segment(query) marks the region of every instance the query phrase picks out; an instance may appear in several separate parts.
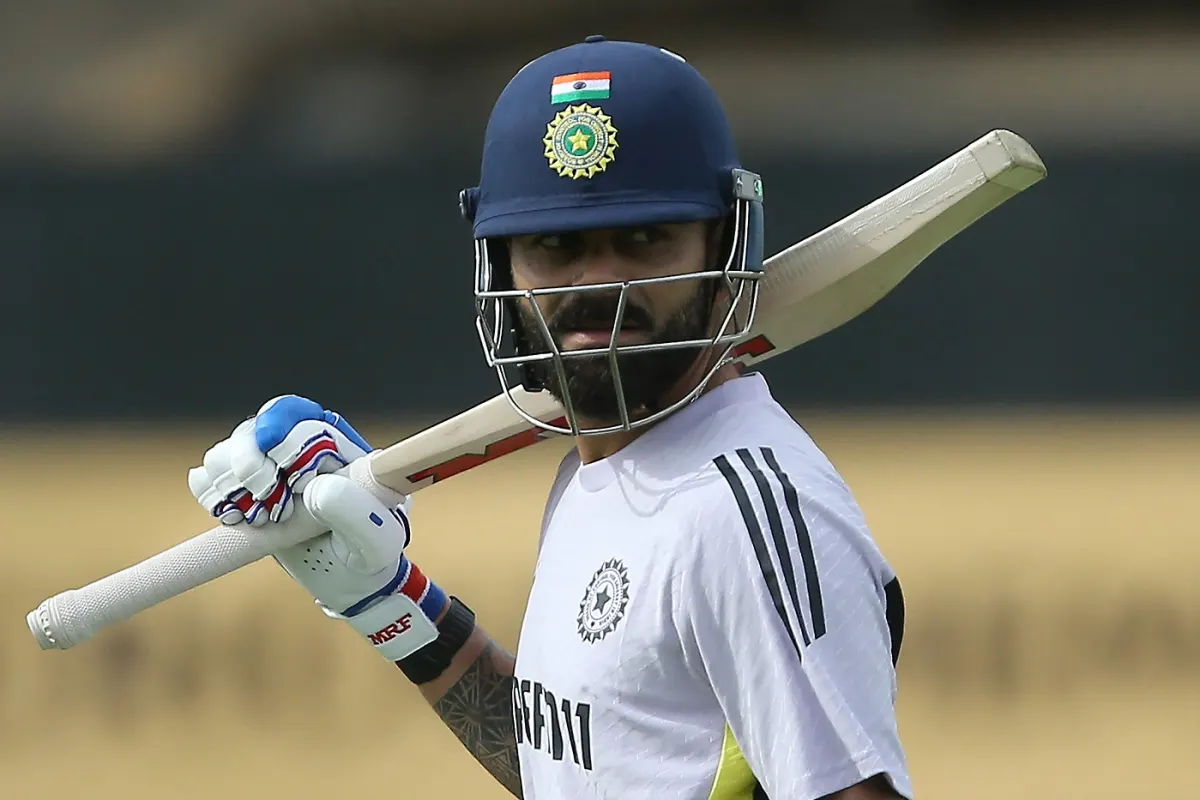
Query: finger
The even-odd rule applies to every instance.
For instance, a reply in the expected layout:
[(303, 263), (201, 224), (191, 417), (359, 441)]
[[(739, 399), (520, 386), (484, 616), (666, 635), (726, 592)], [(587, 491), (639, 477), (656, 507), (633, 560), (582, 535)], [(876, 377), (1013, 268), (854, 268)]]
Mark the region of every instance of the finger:
[(258, 448), (252, 429), (247, 429), (237, 433), (228, 440), (228, 456), (231, 470), (242, 487), (248, 490), (256, 500), (264, 501), (272, 496), (280, 493), (279, 485), (282, 481), (279, 464)]
[(246, 514), (239, 502), (244, 497), (246, 510), (251, 504), (250, 492), (243, 490), (235, 493), (233, 498), (227, 498), (220, 501), (212, 511), (212, 515), (221, 521), (221, 525), (235, 525), (241, 522), (246, 522)]
[(306, 398), (292, 394), (275, 397), (263, 404), (255, 415), (253, 428), (258, 448), (261, 452), (267, 453), (279, 446), (299, 423), (305, 421), (322, 421), (324, 410), (319, 404)]
[(230, 464), (229, 440), (225, 439), (214, 445), (205, 453), (202, 461), (203, 467), (212, 483), (213, 488), (224, 498), (243, 488), (231, 469)]
[(322, 416), (325, 422), (333, 426), (336, 430), (356, 447), (364, 453), (369, 453), (372, 449), (368, 442), (338, 413), (333, 411), (325, 410)]
[(286, 483), (280, 482), (281, 494), (277, 499), (271, 498), (264, 502), (268, 509), (270, 522), (286, 522), (293, 514), (295, 505), (295, 495), (290, 487)]
[(259, 527), (269, 522), (281, 522), (289, 518), (292, 512), (291, 503), (293, 493), (277, 463), (258, 449), (252, 425), (242, 427), (230, 440), (230, 458), (232, 471), (249, 493), (254, 502), (245, 513), (248, 520), (252, 526)]
[[(279, 464), (286, 466), (291, 460), (276, 452), (288, 441), (292, 439), (294, 430), (303, 423), (323, 423), (331, 429), (342, 453), (351, 460), (372, 451), (369, 443), (337, 412), (326, 410), (314, 401), (295, 395), (285, 395), (271, 399), (261, 407), (255, 418), (255, 435), (258, 446), (261, 451), (272, 455)], [(293, 446), (285, 449), (292, 453), (296, 451), (293, 441)]]
[(204, 467), (196, 467), (189, 470), (188, 477), (189, 489), (198, 502), (206, 511), (226, 525), (232, 525), (243, 521), (244, 517), (240, 509), (229, 501), (225, 495), (215, 488)]
[(335, 556), (350, 569), (366, 574), (372, 574), (395, 565), (409, 539), (408, 520), (403, 514), (389, 507), (360, 485), (345, 477), (333, 473), (314, 476), (302, 497), (302, 502), (317, 521), (334, 533), (333, 541)]
[(324, 422), (311, 420), (297, 423), (284, 439), (268, 453), (280, 466), (285, 479), (296, 493), (303, 493), (311, 478), (319, 474), (333, 472), (347, 465), (350, 460), (362, 454), (358, 448), (344, 439), (340, 433)]
[(187, 476), (189, 489), (195, 498), (207, 511), (211, 511), (217, 501), (222, 500), (223, 496), (212, 497), (214, 493), (214, 486), (204, 465), (190, 469)]

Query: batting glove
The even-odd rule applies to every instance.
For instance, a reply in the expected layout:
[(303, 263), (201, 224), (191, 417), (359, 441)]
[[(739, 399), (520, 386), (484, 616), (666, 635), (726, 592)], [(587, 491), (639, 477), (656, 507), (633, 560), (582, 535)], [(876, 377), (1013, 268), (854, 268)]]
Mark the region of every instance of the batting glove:
[[(408, 514), (412, 499), (376, 483), (360, 459), (371, 452), (370, 444), (339, 415), (310, 400), (291, 395), (273, 399), (206, 452), (202, 464), (188, 472), (189, 490), (206, 511), (226, 525), (245, 523), (254, 528), (288, 524), (299, 514), (310, 514), (329, 532), (273, 554), (275, 559), (289, 575), (308, 590), (326, 615), (346, 621), (390, 661), (399, 661), (439, 637), (434, 622), (448, 599), (403, 553), (412, 537)], [(350, 464), (350, 477), (333, 474)]]

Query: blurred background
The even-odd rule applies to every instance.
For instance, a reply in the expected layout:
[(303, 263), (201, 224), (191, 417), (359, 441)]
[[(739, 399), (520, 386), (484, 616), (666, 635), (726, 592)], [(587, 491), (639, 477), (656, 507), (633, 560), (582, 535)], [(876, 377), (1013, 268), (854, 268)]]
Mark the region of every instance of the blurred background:
[[(1023, 134), (1046, 160), (1050, 177), (943, 248), (869, 313), (763, 370), (850, 482), (909, 597), (898, 712), (920, 798), (1200, 797), (1200, 544), (1193, 507), (1200, 478), (1200, 270), (1194, 246), (1200, 166), (1200, 8), (1195, 3), (965, 2), (950, 0), (616, 0), (590, 7), (548, 2), (313, 0), (65, 0), (50, 4), (0, 3), (0, 516), (10, 559), (0, 593), (0, 795), (6, 798), (321, 797), (385, 792), (445, 797), (502, 797), (400, 676), (319, 611), (271, 562), (257, 564), (156, 608), (70, 652), (38, 652), (23, 616), (47, 596), (113, 572), (209, 527), (186, 488), (186, 470), (237, 422), (277, 393), (301, 392), (347, 414), (378, 447), (495, 394), (472, 328), (470, 233), (457, 212), (457, 190), (475, 183), (484, 124), (495, 96), (515, 71), (537, 55), (595, 33), (652, 42), (688, 57), (723, 95), (749, 167), (764, 174), (769, 251), (824, 228), (997, 126)], [(551, 441), (428, 490), (416, 501), (414, 558), (446, 587), (467, 597), (491, 632), (513, 648), (530, 577), (542, 500), (566, 442)]]

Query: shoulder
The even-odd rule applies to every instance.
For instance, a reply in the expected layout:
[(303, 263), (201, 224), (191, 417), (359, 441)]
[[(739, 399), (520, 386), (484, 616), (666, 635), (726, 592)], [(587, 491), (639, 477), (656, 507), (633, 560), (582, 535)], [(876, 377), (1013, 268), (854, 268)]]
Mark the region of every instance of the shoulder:
[(570, 448), (560, 461), (543, 509), (541, 528), (539, 535), (538, 550), (540, 551), (544, 540), (549, 522), (566, 488), (579, 467), (580, 462), (577, 450)]
[(558, 464), (550, 493), (551, 497), (561, 493), (563, 487), (570, 481), (580, 464), (579, 452), (573, 447), (567, 450)]
[(719, 498), (729, 487), (710, 486), (712, 478), (728, 478), (729, 464), (766, 469), (774, 463), (773, 471), (800, 474), (808, 484), (819, 478), (824, 482), (842, 483), (829, 460), (802, 426), (771, 394), (764, 377), (753, 372), (717, 388), (710, 397), (703, 397), (681, 415), (685, 420), (674, 421), (670, 431), (655, 438), (654, 453), (643, 447), (640, 454), (644, 471), (674, 476), (683, 487)]
[(827, 457), (807, 438), (784, 437), (772, 439), (749, 439), (712, 453), (702, 470), (706, 480), (696, 482), (701, 489), (691, 498), (702, 528), (695, 544), (700, 547), (731, 539), (755, 541), (764, 536), (782, 536), (784, 532), (793, 531), (802, 536), (811, 536), (815, 528), (822, 536), (866, 534), (866, 521), (849, 486)]
[(699, 466), (688, 503), (693, 510), (693, 528), (684, 547), (699, 573), (725, 571), (738, 566), (760, 573), (768, 589), (778, 581), (815, 584), (823, 578), (836, 581), (839, 571), (867, 569), (881, 586), (894, 576), (874, 540), (865, 517), (849, 484), (809, 434), (784, 409), (771, 405), (744, 422), (732, 421), (715, 441), (703, 464)]
[(820, 510), (827, 510), (847, 520), (862, 523), (862, 516), (851, 489), (831, 460), (799, 422), (772, 397), (749, 404), (724, 408), (712, 419), (701, 444), (696, 445), (689, 460), (695, 477), (691, 484), (695, 489), (689, 501), (702, 507), (706, 516), (728, 531), (727, 523), (735, 520), (768, 522), (776, 514), (816, 513)]
[(865, 527), (865, 520), (850, 487), (825, 453), (805, 434), (759, 439), (751, 438), (713, 454), (707, 468), (714, 477), (711, 490), (705, 499), (714, 513), (719, 509), (725, 519), (739, 518), (750, 525), (754, 520), (771, 523), (777, 514), (790, 514), (798, 525), (801, 519), (832, 518), (849, 525)]
[(713, 455), (707, 488), (693, 499), (695, 525), (681, 547), (680, 571), (686, 607), (679, 612), (686, 618), (745, 622), (748, 614), (776, 617), (797, 654), (835, 630), (837, 641), (869, 634), (871, 643), (889, 643), (893, 653), (898, 653), (902, 605), (894, 594), (898, 589), (896, 574), (878, 546), (848, 484), (815, 445), (785, 439), (778, 441), (753, 441)]

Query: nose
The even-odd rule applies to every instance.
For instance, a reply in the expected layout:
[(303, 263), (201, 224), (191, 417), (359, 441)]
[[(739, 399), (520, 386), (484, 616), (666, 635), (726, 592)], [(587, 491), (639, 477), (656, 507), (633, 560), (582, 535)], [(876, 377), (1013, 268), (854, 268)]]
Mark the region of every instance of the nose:
[(606, 237), (589, 241), (577, 261), (577, 272), (574, 283), (578, 286), (611, 283), (618, 283), (636, 278), (636, 265), (616, 248), (612, 240)]

